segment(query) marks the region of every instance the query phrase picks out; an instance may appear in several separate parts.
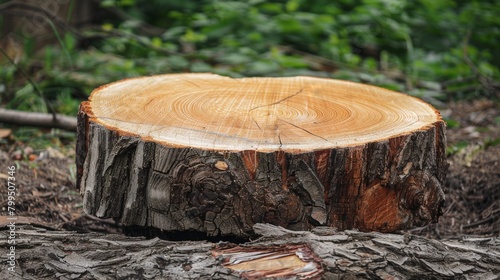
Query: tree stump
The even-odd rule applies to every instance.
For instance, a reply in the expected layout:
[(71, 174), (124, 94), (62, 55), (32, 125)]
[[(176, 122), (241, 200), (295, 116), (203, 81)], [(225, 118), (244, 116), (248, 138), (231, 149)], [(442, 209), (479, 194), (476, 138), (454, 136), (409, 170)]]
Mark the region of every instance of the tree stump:
[(445, 125), (438, 111), (421, 100), (403, 94), (372, 86), (344, 81), (307, 77), (233, 79), (212, 74), (173, 74), (128, 79), (100, 87), (93, 91), (88, 101), (82, 103), (78, 117), (77, 152), (78, 185), (84, 199), (84, 210), (89, 214), (104, 218), (113, 218), (126, 226), (143, 226), (169, 231), (193, 231), (205, 233), (211, 236), (226, 235), (245, 237), (253, 233), (252, 226), (257, 223), (269, 223), (295, 230), (308, 230), (315, 226), (324, 225), (345, 229), (387, 232), (436, 222), (441, 213), (444, 197), (441, 187), (447, 168), (445, 152)]

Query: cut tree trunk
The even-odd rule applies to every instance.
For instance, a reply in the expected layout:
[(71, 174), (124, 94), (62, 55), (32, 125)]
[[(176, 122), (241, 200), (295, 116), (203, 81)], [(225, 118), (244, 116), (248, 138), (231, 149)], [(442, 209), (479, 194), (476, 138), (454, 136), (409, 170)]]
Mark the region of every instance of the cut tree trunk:
[[(294, 232), (267, 224), (255, 224), (254, 228), (263, 238), (237, 246), (228, 242), (211, 243), (204, 241), (169, 241), (157, 239), (133, 238), (120, 235), (95, 233), (79, 234), (72, 232), (59, 232), (30, 227), (17, 229), (14, 273), (8, 270), (9, 262), (2, 261), (1, 279), (213, 279), (262, 279), (267, 276), (282, 277), (273, 279), (481, 279), (497, 279), (500, 272), (500, 240), (496, 238), (472, 238), (442, 241), (427, 239), (419, 236), (360, 232), (350, 230), (337, 232), (331, 228), (316, 228), (309, 232)], [(0, 254), (7, 257), (10, 252), (9, 230), (5, 229), (0, 232)]]
[(84, 208), (87, 213), (103, 218), (114, 218), (126, 226), (143, 226), (169, 231), (194, 231), (214, 235), (250, 236), (254, 223), (270, 223), (294, 230), (308, 230), (315, 226), (324, 225), (345, 229), (388, 232), (436, 222), (441, 213), (444, 196), (441, 188), (447, 168), (445, 153), (445, 125), (438, 111), (422, 101), (407, 95), (372, 86), (343, 81), (308, 77), (234, 79), (211, 74), (174, 74), (130, 79), (103, 86), (94, 91), (88, 101), (82, 103), (78, 117), (77, 150), (78, 185), (84, 198)]

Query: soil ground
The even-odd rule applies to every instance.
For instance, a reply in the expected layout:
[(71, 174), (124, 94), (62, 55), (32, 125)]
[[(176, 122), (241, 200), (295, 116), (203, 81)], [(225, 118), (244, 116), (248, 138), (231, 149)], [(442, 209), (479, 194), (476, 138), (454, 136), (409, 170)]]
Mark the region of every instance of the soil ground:
[[(498, 103), (486, 100), (452, 103), (440, 111), (449, 124), (447, 134), (450, 166), (444, 188), (446, 199), (444, 213), (438, 223), (405, 231), (418, 235), (440, 239), (461, 238), (465, 236), (498, 236), (500, 231), (500, 142), (500, 107)], [(4, 141), (0, 148), (0, 180), (6, 185), (9, 165), (17, 167), (15, 173), (17, 192), (15, 208), (19, 223), (25, 223), (52, 229), (63, 229), (84, 232), (120, 233), (122, 229), (112, 220), (103, 220), (85, 214), (82, 210), (82, 199), (75, 185), (75, 175), (74, 152), (61, 153), (51, 148), (37, 153), (30, 151), (29, 144), (12, 141)], [(0, 227), (4, 228), (8, 223), (8, 198), (6, 188), (0, 194)]]

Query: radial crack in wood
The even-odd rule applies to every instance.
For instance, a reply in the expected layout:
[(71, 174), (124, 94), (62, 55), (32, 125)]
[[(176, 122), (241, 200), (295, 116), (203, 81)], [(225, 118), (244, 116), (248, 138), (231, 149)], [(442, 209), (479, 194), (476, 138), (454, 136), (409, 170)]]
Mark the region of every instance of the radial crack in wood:
[(84, 198), (84, 208), (87, 213), (101, 217), (112, 217), (126, 226), (152, 227), (167, 231), (195, 231), (214, 236), (221, 235), (248, 236), (253, 234), (252, 225), (262, 222), (269, 223), (296, 230), (307, 230), (320, 225), (334, 226), (338, 228), (388, 232), (436, 221), (441, 213), (444, 196), (441, 188), (447, 168), (445, 152), (445, 125), (438, 111), (428, 104), (407, 95), (372, 86), (337, 80), (305, 77), (233, 79), (211, 74), (173, 74), (129, 79), (103, 86), (95, 90), (87, 101), (81, 104), (78, 116), (77, 149), (77, 183)]

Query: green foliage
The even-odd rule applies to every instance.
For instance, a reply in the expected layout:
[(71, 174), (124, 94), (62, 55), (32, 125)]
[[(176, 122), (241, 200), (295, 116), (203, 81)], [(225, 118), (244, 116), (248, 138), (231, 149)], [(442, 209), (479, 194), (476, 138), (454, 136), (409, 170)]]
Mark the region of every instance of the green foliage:
[[(75, 137), (74, 133), (62, 131), (58, 129), (54, 129), (49, 133), (36, 128), (26, 127), (19, 127), (14, 135), (15, 141), (21, 143), (25, 143), (36, 151), (42, 151), (49, 147), (60, 147), (60, 149), (63, 149), (66, 154), (70, 154), (70, 151), (66, 151), (65, 149), (73, 149), (74, 145)], [(72, 146), (68, 146), (68, 143), (72, 143)]]
[[(136, 0), (105, 0), (100, 3), (102, 10), (118, 9), (127, 15), (126, 19), (118, 17), (103, 17), (97, 24), (98, 28), (83, 28), (76, 33), (64, 32), (51, 23), (57, 44), (50, 45), (41, 50), (36, 49), (34, 38), (23, 38), (24, 57), (13, 63), (1, 58), (0, 77), (1, 102), (11, 108), (47, 112), (49, 107), (33, 87), (38, 87), (58, 113), (74, 115), (80, 102), (97, 86), (127, 77), (176, 72), (213, 72), (234, 77), (309, 75), (345, 79), (373, 84), (414, 95), (436, 104), (451, 98), (474, 98), (491, 93), (479, 82), (478, 76), (490, 81), (499, 80), (500, 50), (497, 46), (500, 38), (500, 1), (364, 0), (351, 1), (259, 0), (240, 1), (220, 0), (184, 1)], [(21, 70), (31, 77), (35, 84), (31, 84)]]
[(460, 127), (460, 123), (458, 121), (451, 119), (449, 119), (445, 118), (446, 123), (447, 127), (447, 128), (451, 129)]
[(465, 141), (462, 141), (449, 145), (448, 146), (446, 149), (446, 154), (449, 156), (457, 153), (463, 150), (467, 147), (469, 146), (469, 142)]

